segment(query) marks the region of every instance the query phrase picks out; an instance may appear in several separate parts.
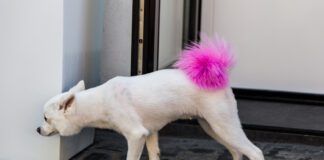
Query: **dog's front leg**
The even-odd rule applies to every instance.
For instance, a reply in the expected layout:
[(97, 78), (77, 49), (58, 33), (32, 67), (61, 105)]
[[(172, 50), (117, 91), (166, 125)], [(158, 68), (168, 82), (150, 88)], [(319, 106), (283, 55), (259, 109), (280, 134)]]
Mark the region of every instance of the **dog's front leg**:
[(128, 149), (127, 154), (127, 160), (139, 160), (141, 156), (142, 151), (145, 143), (145, 138), (146, 140), (145, 134), (134, 134), (127, 136)]

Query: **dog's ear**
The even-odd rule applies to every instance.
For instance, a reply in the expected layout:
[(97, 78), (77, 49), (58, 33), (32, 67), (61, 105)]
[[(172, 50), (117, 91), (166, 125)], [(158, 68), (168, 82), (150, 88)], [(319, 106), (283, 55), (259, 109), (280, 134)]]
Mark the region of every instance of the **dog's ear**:
[(74, 102), (75, 97), (73, 93), (68, 93), (67, 95), (62, 98), (59, 106), (59, 110), (64, 110), (64, 112), (69, 108), (71, 107), (73, 102)]
[(85, 90), (85, 84), (83, 80), (82, 80), (77, 83), (79, 84), (77, 84), (69, 90), (69, 92), (74, 93), (75, 93)]

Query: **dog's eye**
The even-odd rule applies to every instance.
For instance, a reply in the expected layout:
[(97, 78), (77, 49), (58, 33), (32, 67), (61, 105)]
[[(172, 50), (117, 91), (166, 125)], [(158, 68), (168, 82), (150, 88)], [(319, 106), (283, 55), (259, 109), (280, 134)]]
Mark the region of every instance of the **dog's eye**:
[(44, 120), (47, 121), (47, 119), (44, 115)]

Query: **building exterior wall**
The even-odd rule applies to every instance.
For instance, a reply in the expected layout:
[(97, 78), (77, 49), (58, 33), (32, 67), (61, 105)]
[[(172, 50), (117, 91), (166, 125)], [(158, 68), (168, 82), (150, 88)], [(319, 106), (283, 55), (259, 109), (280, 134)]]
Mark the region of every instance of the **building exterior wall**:
[(204, 0), (202, 11), (202, 31), (211, 35), (217, 32), (232, 44), (237, 55), (237, 64), (233, 70), (231, 79), (233, 87), (274, 90), (314, 93), (324, 94), (324, 75), (322, 70), (324, 67), (323, 59), (324, 59), (323, 33), (324, 23), (322, 19), (324, 12), (324, 1), (316, 0), (311, 0), (307, 1), (301, 0), (284, 0), (286, 1), (274, 0), (270, 1), (264, 0), (247, 0), (243, 1), (227, 0)]

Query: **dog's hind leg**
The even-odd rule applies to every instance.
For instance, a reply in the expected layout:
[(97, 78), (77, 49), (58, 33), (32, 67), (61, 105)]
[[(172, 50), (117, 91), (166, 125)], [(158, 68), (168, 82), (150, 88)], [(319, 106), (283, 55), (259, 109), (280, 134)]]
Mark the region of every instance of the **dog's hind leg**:
[(158, 134), (159, 133), (155, 132), (153, 133), (146, 138), (146, 146), (148, 151), (149, 159), (150, 160), (160, 160), (160, 151), (158, 143)]
[(233, 158), (233, 160), (242, 160), (243, 156), (238, 150), (234, 148), (230, 145), (223, 141), (212, 129), (206, 120), (200, 118), (199, 117), (198, 122), (205, 132), (214, 139), (216, 140), (227, 148), (231, 154)]
[(228, 145), (228, 147), (233, 148), (241, 153), (245, 155), (251, 160), (264, 160), (263, 156), (262, 151), (249, 141), (242, 129), (237, 112), (236, 103), (231, 103), (227, 101), (215, 103), (213, 98), (205, 103), (205, 105), (200, 106), (200, 111), (203, 118), (207, 121), (211, 128), (216, 134), (223, 143)]

